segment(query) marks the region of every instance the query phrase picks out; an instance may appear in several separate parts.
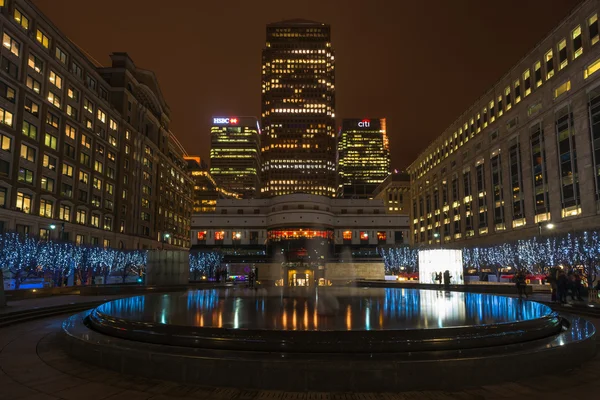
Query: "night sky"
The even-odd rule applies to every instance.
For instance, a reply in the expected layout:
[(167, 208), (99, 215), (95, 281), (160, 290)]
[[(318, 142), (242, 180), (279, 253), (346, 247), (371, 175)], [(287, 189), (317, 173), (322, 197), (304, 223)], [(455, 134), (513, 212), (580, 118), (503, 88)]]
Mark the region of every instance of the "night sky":
[(400, 169), (408, 166), (420, 152), (566, 16), (580, 0), (497, 0), (310, 0), (294, 1), (272, 0), (109, 0), (97, 1), (67, 0), (34, 0), (35, 4), (73, 41), (101, 64), (109, 65), (109, 53), (121, 51), (128, 52), (138, 67), (154, 71), (172, 111), (171, 129), (189, 153), (207, 157), (210, 145), (209, 132), (211, 115), (260, 116), (260, 89), (261, 53), (265, 40), (265, 24), (283, 19), (304, 18), (332, 24), (332, 45), (336, 53), (336, 115), (338, 122), (345, 117), (387, 117), (393, 167)]

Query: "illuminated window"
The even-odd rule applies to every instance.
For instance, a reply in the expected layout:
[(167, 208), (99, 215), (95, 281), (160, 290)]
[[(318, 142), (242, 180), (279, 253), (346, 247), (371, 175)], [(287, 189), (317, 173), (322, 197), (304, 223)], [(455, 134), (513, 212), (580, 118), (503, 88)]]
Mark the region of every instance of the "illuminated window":
[(69, 222), (71, 218), (71, 207), (68, 205), (61, 205), (59, 209), (59, 219), (65, 221)]
[(28, 66), (38, 73), (41, 73), (43, 69), (43, 61), (35, 55), (31, 53), (30, 53), (28, 57)]
[(595, 45), (600, 39), (599, 33), (598, 20), (597, 14), (594, 14), (593, 16), (588, 19), (588, 25), (589, 35), (591, 43), (591, 45)]
[(49, 91), (48, 94), (47, 100), (56, 107), (59, 108), (61, 107), (61, 98), (57, 95), (51, 91)]
[(18, 173), (18, 181), (30, 184), (33, 184), (34, 176), (34, 175), (33, 171), (20, 167)]
[(44, 32), (39, 29), (37, 29), (36, 36), (36, 40), (45, 48), (49, 48), (49, 38)]
[(23, 143), (22, 142), (21, 147), (20, 157), (26, 160), (31, 162), (35, 162), (36, 154), (36, 149), (33, 148)]
[(360, 240), (364, 242), (364, 241), (368, 241), (369, 239), (369, 237), (368, 232), (364, 231), (361, 231), (360, 234)]
[(53, 71), (51, 69), (49, 76), (49, 81), (58, 88), (61, 89), (62, 87), (62, 77)]
[(93, 114), (94, 106), (92, 102), (89, 99), (85, 98), (84, 99), (84, 110), (85, 110), (90, 113)]
[(95, 160), (97, 161), (94, 161), (94, 170), (97, 172), (102, 173), (103, 171), (103, 163), (99, 161)]
[(106, 114), (100, 109), (98, 109), (97, 112), (97, 116), (98, 120), (99, 120), (104, 123), (106, 122)]
[(236, 241), (240, 241), (242, 237), (242, 233), (238, 231), (239, 232), (232, 232), (232, 240)]
[(543, 82), (542, 81), (541, 63), (542, 62), (538, 61), (534, 64), (534, 74), (535, 84), (536, 88), (541, 86)]
[(567, 81), (555, 89), (554, 94), (554, 98), (556, 98), (567, 92), (571, 89), (571, 85), (570, 81)]
[(516, 80), (513, 85), (514, 91), (515, 101), (514, 99), (515, 104), (519, 103), (521, 99), (521, 90), (520, 81), (518, 80)]
[(531, 80), (530, 71), (528, 68), (523, 74), (522, 76), (524, 88), (524, 95), (522, 96), (527, 97), (531, 92)]
[(19, 210), (27, 214), (31, 214), (31, 210), (32, 196), (28, 194), (18, 191), (17, 194), (16, 203), (15, 205), (17, 210)]
[(59, 126), (59, 117), (49, 112), (47, 114), (46, 122), (47, 124), (53, 126), (51, 127), (58, 128)]
[(552, 50), (551, 50), (550, 50), (545, 54), (544, 58), (546, 71), (546, 80), (550, 79), (554, 74), (553, 52)]
[(563, 69), (567, 66), (568, 62), (567, 51), (566, 39), (562, 39), (558, 44), (558, 52), (559, 66), (559, 70)]
[(52, 192), (54, 191), (54, 183), (55, 183), (54, 179), (48, 177), (42, 176), (41, 181), (41, 187), (42, 189), (47, 191)]
[(57, 46), (55, 52), (55, 58), (61, 62), (61, 63), (66, 65), (67, 59), (67, 55), (61, 48)]
[(351, 241), (352, 239), (352, 231), (347, 230), (349, 231), (343, 231), (343, 240), (346, 241)]
[(197, 237), (198, 241), (205, 241), (206, 239), (207, 232), (205, 231), (200, 231), (197, 233)]
[(215, 232), (215, 241), (223, 241), (225, 237), (225, 232), (223, 231), (217, 231), (219, 232)]
[(64, 163), (63, 162), (62, 173), (62, 174), (69, 177), (73, 177), (73, 168), (71, 165)]
[(57, 159), (54, 157), (44, 154), (43, 161), (43, 167), (48, 169), (55, 172), (57, 164)]
[(40, 94), (41, 88), (41, 84), (31, 76), (29, 75), (27, 76), (26, 85), (27, 87), (35, 92), (35, 93)]
[(10, 112), (0, 107), (0, 123), (4, 124), (8, 126), (12, 127), (13, 123), (13, 114)]
[(24, 15), (22, 13), (19, 9), (15, 8), (13, 16), (15, 21), (23, 28), (26, 30), (30, 29), (29, 28), (29, 19)]
[(53, 202), (49, 200), (45, 199), (40, 199), (40, 202), (39, 215), (43, 217), (52, 218), (52, 212)]
[(3, 38), (3, 46), (8, 49), (11, 53), (18, 57), (19, 57), (20, 53), (20, 43), (18, 42), (11, 36), (5, 32), (4, 31)]
[(387, 239), (387, 233), (384, 231), (378, 231), (377, 233), (377, 237), (378, 243), (383, 244), (381, 243), (386, 243)]
[(584, 79), (586, 79), (600, 69), (600, 58), (599, 58), (591, 64), (585, 69), (584, 70)]
[(45, 136), (45, 142), (44, 140), (45, 146), (52, 148), (50, 149), (56, 150), (57, 148), (57, 138), (54, 136), (48, 133), (46, 133)]
[(85, 135), (86, 134), (81, 134), (81, 145), (86, 148), (89, 149), (91, 148), (91, 138)]
[(87, 185), (89, 181), (89, 175), (88, 173), (83, 171), (79, 171), (79, 182), (80, 182)]
[(577, 26), (571, 33), (572, 42), (573, 50), (573, 59), (575, 59), (580, 56), (583, 52), (582, 41), (582, 37), (581, 32), (582, 34), (581, 26)]
[(85, 225), (87, 222), (87, 212), (86, 210), (78, 209), (76, 213), (76, 222), (79, 224)]
[(509, 86), (505, 88), (505, 91), (506, 111), (510, 110), (512, 106), (511, 91), (510, 86)]
[(65, 129), (65, 135), (69, 138), (75, 140), (76, 134), (76, 129), (72, 126), (68, 124), (66, 124)]

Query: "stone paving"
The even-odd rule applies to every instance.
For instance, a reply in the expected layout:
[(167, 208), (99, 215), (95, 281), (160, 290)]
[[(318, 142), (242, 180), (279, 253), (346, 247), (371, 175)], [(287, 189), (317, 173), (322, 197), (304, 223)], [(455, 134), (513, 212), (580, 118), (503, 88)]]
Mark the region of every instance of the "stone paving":
[[(251, 400), (331, 400), (335, 399), (360, 400), (441, 399), (501, 399), (505, 398), (520, 399), (591, 399), (600, 398), (600, 355), (580, 368), (553, 375), (548, 375), (519, 382), (469, 388), (454, 392), (430, 391), (391, 393), (301, 393), (214, 388), (180, 384), (172, 382), (126, 376), (79, 362), (70, 358), (60, 349), (59, 325), (67, 316), (59, 316), (0, 329), (0, 399), (42, 400), (46, 399), (89, 400), (135, 400), (150, 399), (155, 400), (228, 399)], [(600, 320), (594, 320), (595, 326), (600, 327)]]

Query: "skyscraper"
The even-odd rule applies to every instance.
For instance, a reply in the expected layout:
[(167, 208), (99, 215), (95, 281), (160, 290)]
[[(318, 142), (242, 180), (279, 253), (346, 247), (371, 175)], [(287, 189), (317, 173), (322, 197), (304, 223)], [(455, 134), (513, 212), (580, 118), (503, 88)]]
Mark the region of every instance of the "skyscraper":
[(246, 198), (254, 197), (258, 192), (259, 188), (260, 158), (260, 145), (259, 138), (260, 130), (257, 118), (253, 117), (214, 117), (211, 130), (210, 172), (218, 186), (228, 191), (235, 192)]
[(386, 118), (372, 119), (344, 119), (338, 142), (338, 150), (339, 160), (338, 167), (340, 182), (340, 196), (366, 198), (371, 197), (374, 191), (386, 178), (390, 172), (390, 160), (389, 143), (386, 128)]
[(300, 192), (334, 197), (336, 193), (335, 105), (334, 56), (330, 40), (330, 25), (304, 20), (289, 20), (268, 25), (266, 46), (263, 51), (262, 80), (262, 125), (264, 134), (262, 143), (263, 181), (261, 192), (264, 197)]

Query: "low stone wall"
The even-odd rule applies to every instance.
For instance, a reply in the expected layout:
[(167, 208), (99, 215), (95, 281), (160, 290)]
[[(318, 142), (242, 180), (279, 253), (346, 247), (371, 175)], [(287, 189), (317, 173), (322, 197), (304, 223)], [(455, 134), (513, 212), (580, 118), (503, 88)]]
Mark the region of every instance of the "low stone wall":
[(325, 267), (325, 279), (329, 280), (334, 284), (346, 283), (357, 280), (385, 280), (385, 270), (383, 262), (349, 262), (347, 263), (327, 263)]
[(187, 285), (189, 281), (189, 252), (176, 250), (149, 250), (147, 260), (145, 283), (147, 285)]

